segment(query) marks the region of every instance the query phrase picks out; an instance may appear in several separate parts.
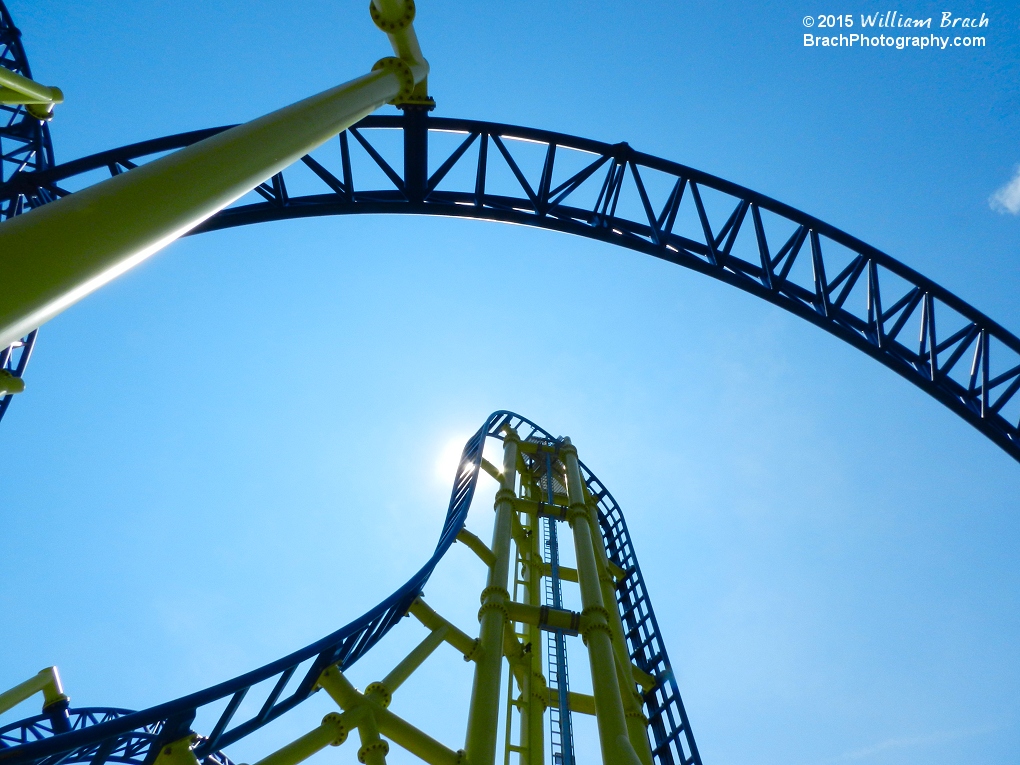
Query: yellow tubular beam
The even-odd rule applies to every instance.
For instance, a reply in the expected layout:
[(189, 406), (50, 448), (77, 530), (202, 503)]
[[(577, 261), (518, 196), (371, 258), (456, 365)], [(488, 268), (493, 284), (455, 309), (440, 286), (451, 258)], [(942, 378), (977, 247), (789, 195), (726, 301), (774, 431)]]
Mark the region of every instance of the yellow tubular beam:
[[(576, 569), (560, 566), (558, 570), (561, 581), (578, 582), (577, 573)], [(544, 564), (543, 569), (543, 575), (549, 577), (551, 576), (551, 564)]]
[(415, 77), (415, 82), (419, 83), (428, 76), (429, 66), (422, 54), (413, 25), (415, 6), (413, 0), (372, 0), (370, 9), (373, 20), (382, 31), (386, 32), (395, 55), (408, 64)]
[[(568, 703), (570, 711), (594, 716), (596, 713), (594, 696), (589, 695), (569, 692), (568, 699)], [(553, 707), (558, 706), (559, 700), (557, 691), (551, 688), (547, 690), (547, 701), (548, 705)]]
[(0, 397), (12, 394), (23, 392), (25, 387), (24, 381), (7, 370), (0, 370)]
[(444, 626), (448, 628), (445, 638), (447, 642), (463, 654), (466, 661), (474, 659), (477, 651), (477, 641), (453, 625), (428, 606), (422, 599), (418, 598), (412, 604), (408, 611), (428, 629), (434, 631)]
[(560, 629), (577, 634), (581, 626), (581, 616), (576, 612), (564, 609), (556, 609), (551, 607), (539, 606), (512, 601), (506, 604), (507, 610), (512, 621), (535, 626), (546, 626)]
[(64, 98), (62, 91), (58, 88), (45, 86), (5, 68), (0, 67), (0, 103), (10, 105), (27, 104), (50, 105), (63, 102)]
[(479, 557), (486, 565), (491, 567), (495, 561), (495, 557), (491, 550), (486, 546), (483, 541), (464, 527), (457, 535), (457, 540), (463, 543)]
[(358, 760), (365, 765), (386, 765), (385, 755), (389, 752), (389, 745), (381, 739), (373, 711), (368, 711), (360, 720), (358, 726), (360, 740), (362, 745), (358, 752)]
[(198, 761), (192, 751), (192, 747), (197, 737), (193, 732), (187, 736), (165, 745), (154, 760), (153, 765), (197, 765)]
[(63, 691), (58, 672), (56, 667), (49, 667), (39, 672), (31, 678), (0, 694), (0, 715), (39, 692), (43, 692), (43, 709), (61, 701), (69, 700)]
[(371, 73), (183, 149), (0, 224), (0, 273), (4, 274), (5, 287), (0, 298), (0, 347), (5, 347), (177, 239), (244, 194), (401, 93), (410, 93), (428, 72), (423, 59), (405, 64), (395, 59), (383, 59)]
[(498, 469), (490, 462), (483, 457), (481, 461), (481, 465), (482, 469), (498, 482), (502, 483), (502, 475)]
[(430, 765), (464, 765), (462, 752), (455, 752), (434, 739), (393, 713), (386, 709), (376, 708), (373, 712), (380, 732), (407, 751), (423, 760)]
[[(596, 533), (593, 537), (597, 548), (597, 555), (600, 566), (600, 580), (604, 602), (606, 603), (617, 667), (617, 674), (630, 742), (643, 765), (654, 765), (647, 730), (647, 721), (642, 708), (642, 698), (636, 687), (635, 670), (640, 671), (632, 664), (627, 646), (621, 617), (616, 602), (615, 583), (608, 569), (608, 560), (601, 535)], [(596, 528), (596, 511), (594, 505), (589, 505), (591, 527)]]
[[(370, 737), (372, 732), (371, 724), (377, 726), (376, 731), (431, 765), (463, 765), (462, 754), (448, 748), (386, 709), (377, 701), (379, 694), (374, 692), (371, 685), (363, 696), (336, 667), (332, 666), (323, 672), (318, 682), (341, 708), (347, 710), (340, 718), (347, 720), (352, 714), (358, 716), (352, 720), (360, 729), (365, 722), (363, 716), (372, 716), (372, 722), (368, 723)], [(263, 763), (255, 765), (290, 765), (290, 763)], [(359, 759), (368, 765), (361, 755), (359, 751)]]
[(353, 709), (361, 702), (363, 697), (343, 674), (336, 665), (332, 665), (322, 672), (317, 682), (340, 707), (345, 710)]
[(391, 694), (424, 662), (445, 639), (449, 631), (448, 625), (443, 625), (429, 635), (417, 646), (381, 681), (387, 692)]
[(476, 663), (468, 717), (465, 751), (469, 765), (494, 765), (497, 741), (503, 646), (503, 634), (507, 621), (507, 603), (510, 599), (507, 589), (510, 563), (511, 531), (515, 513), (516, 471), (519, 439), (515, 432), (508, 430), (504, 442), (503, 482), (496, 495), (493, 540), (490, 548), (496, 559), (490, 569), (486, 588), (482, 592), (479, 614), (479, 656)]
[(289, 744), (255, 763), (253, 765), (296, 765), (328, 746), (338, 746), (345, 741), (350, 730), (357, 723), (357, 716), (350, 713), (339, 714), (334, 712), (326, 715), (318, 727)]
[(638, 765), (640, 761), (629, 739), (616, 665), (608, 612), (604, 605), (593, 539), (576, 450), (566, 437), (561, 450), (561, 457), (567, 469), (567, 485), (570, 504), (570, 524), (573, 531), (575, 553), (585, 626), (582, 633), (588, 649), (603, 765)]

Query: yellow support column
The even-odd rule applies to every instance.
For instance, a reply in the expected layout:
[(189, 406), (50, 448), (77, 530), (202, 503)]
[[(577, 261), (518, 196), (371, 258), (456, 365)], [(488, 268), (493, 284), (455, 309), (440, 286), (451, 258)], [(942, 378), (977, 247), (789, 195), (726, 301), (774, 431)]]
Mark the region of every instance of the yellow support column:
[(647, 732), (647, 721), (642, 708), (642, 696), (638, 692), (627, 647), (623, 625), (616, 603), (615, 581), (608, 569), (608, 556), (599, 530), (597, 518), (597, 508), (593, 503), (589, 503), (589, 526), (596, 549), (599, 577), (603, 599), (608, 613), (613, 645), (616, 656), (616, 669), (630, 742), (643, 765), (653, 765), (652, 754)]
[(604, 605), (588, 511), (575, 447), (565, 438), (559, 454), (567, 469), (567, 484), (569, 503), (569, 520), (573, 533), (582, 605), (582, 634), (588, 649), (600, 742), (604, 765), (640, 765), (640, 760), (630, 743), (618, 678), (608, 611)]
[(504, 443), (504, 458), (501, 487), (495, 497), (495, 519), (491, 550), (494, 560), (490, 568), (486, 588), (482, 591), (479, 615), (479, 655), (477, 659), (468, 716), (465, 750), (469, 765), (494, 765), (497, 741), (504, 631), (509, 618), (507, 610), (511, 536), (514, 507), (519, 439), (514, 431), (507, 429)]
[(358, 728), (362, 746), (358, 752), (358, 760), (364, 765), (386, 765), (385, 755), (390, 751), (387, 742), (381, 739), (378, 726), (373, 714), (369, 712), (359, 721)]

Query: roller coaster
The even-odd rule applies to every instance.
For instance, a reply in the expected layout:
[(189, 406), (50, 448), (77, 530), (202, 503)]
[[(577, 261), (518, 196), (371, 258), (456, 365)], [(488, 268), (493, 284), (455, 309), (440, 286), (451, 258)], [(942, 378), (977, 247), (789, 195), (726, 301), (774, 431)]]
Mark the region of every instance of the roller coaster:
[[(116, 148), (62, 164), (55, 164), (47, 121), (63, 94), (33, 82), (18, 30), (0, 3), (0, 164), (0, 267), (5, 287), (0, 299), (0, 419), (21, 390), (40, 324), (179, 236), (276, 220), (361, 213), (435, 215), (519, 224), (582, 236), (647, 254), (716, 278), (801, 317), (866, 353), (949, 408), (1020, 461), (1020, 339), (961, 299), (890, 256), (801, 211), (717, 177), (631, 148), (527, 127), (430, 116), (426, 63), (413, 32), (412, 0), (372, 0), (371, 14), (397, 54), (376, 64), (371, 74), (246, 125), (210, 128)], [(53, 667), (0, 695), (0, 713), (42, 693), (43, 713), (0, 727), (0, 765), (105, 765), (233, 765), (224, 750), (324, 690), (339, 707), (310, 732), (259, 761), (256, 765), (295, 765), (358, 730), (360, 762), (383, 765), (390, 740), (432, 765), (494, 765), (503, 691), (505, 696), (504, 762), (574, 764), (572, 714), (595, 715), (603, 761), (609, 765), (701, 765), (701, 760), (622, 512), (607, 488), (577, 456), (577, 447), (516, 413), (501, 411), (491, 415), (464, 446), (439, 541), (431, 558), (406, 584), (358, 619), (311, 645), (241, 676), (148, 709), (72, 708)], [(388, 709), (392, 694), (445, 641), (475, 664), (464, 749), (449, 748)], [(488, 568), (475, 639), (427, 605), (421, 593), (435, 567), (457, 540), (475, 552)], [(359, 692), (343, 674), (407, 615), (417, 618), (429, 635), (384, 678)], [(489, 546), (464, 528), (482, 471), (497, 481), (493, 537)], [(570, 691), (565, 640), (582, 635), (591, 668), (592, 696)], [(559, 527), (572, 531), (577, 568), (560, 565)], [(562, 583), (578, 584), (581, 612), (563, 608)], [(482, 456), (487, 438), (503, 444), (503, 465), (495, 466)], [(387, 161), (382, 145), (397, 136), (403, 162)], [(246, 156), (252, 144), (273, 145), (274, 158)], [(369, 114), (387, 101), (402, 109), (399, 117)], [(201, 735), (191, 727), (212, 709), (215, 723)], [(66, 265), (73, 247), (80, 247), (89, 266)], [(142, 226), (133, 221), (158, 199), (160, 207)], [(512, 679), (500, 684), (505, 659)]]

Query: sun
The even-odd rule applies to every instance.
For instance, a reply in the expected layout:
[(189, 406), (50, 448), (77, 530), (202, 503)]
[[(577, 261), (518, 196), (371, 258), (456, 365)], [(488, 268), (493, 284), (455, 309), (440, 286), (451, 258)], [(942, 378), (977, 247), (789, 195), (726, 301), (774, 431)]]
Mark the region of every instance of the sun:
[(435, 463), (435, 477), (441, 484), (452, 485), (455, 479), (461, 456), (464, 446), (468, 440), (468, 436), (454, 436), (447, 441), (438, 451)]

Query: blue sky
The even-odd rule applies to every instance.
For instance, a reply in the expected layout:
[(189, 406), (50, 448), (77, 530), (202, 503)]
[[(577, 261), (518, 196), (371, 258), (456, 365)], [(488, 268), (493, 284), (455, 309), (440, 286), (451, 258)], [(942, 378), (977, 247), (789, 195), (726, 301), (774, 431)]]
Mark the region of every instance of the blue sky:
[[(492, 409), (511, 408), (572, 439), (625, 511), (705, 765), (861, 763), (1008, 763), (1020, 758), (1020, 517), (1017, 512), (1020, 466), (939, 404), (855, 350), (777, 308), (673, 265), (558, 234), (476, 222), (365, 217), (270, 224), (183, 240), (44, 327), (22, 394), (0, 426), (4, 534), (0, 538), (0, 597), (5, 635), (0, 687), (57, 663), (75, 705), (142, 707), (209, 685), (277, 657), (348, 622), (400, 584), (431, 553), (452, 479), (437, 467), (449, 444), (470, 434)], [(462, 3), (421, 0), (416, 22), (440, 115), (511, 122), (631, 145), (741, 183), (831, 222), (930, 276), (1015, 332), (1020, 331), (1020, 218), (989, 202), (1020, 165), (1020, 11), (1007, 2), (824, 7), (800, 3)], [(362, 73), (389, 50), (360, 1), (10, 2), (37, 78), (67, 95), (52, 126), (58, 161), (155, 136), (249, 119)], [(805, 49), (803, 16), (890, 9), (920, 17), (989, 15), (985, 49)], [(392, 707), (455, 749), (462, 745), (468, 669), (453, 650), (443, 650), (403, 689)], [(457, 545), (425, 594), (464, 628), (473, 631), (482, 567)], [(325, 706), (319, 698), (230, 753), (246, 763), (318, 723)], [(383, 674), (422, 633), (408, 622), (351, 674), (362, 687)], [(468, 526), (486, 538), (493, 484), (485, 480)], [(548, 334), (538, 345), (528, 331), (538, 315), (548, 319)], [(317, 758), (355, 762), (351, 744)], [(571, 677), (583, 686), (584, 662), (577, 654)]]

